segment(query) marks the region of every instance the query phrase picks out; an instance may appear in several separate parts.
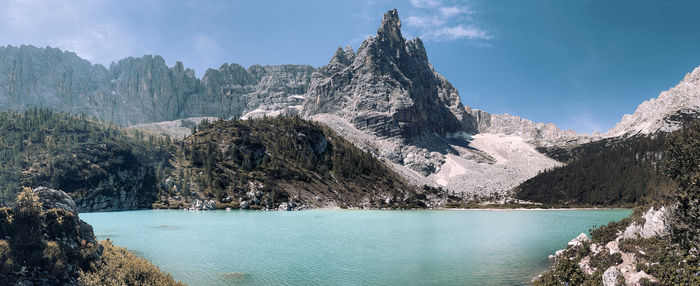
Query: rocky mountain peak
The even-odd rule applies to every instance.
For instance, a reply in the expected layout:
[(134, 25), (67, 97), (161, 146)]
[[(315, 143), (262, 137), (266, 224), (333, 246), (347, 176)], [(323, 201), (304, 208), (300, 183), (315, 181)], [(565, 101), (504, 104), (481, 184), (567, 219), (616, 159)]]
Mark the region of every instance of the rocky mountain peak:
[(389, 45), (394, 46), (393, 44), (404, 44), (404, 39), (401, 33), (401, 23), (396, 9), (392, 9), (394, 10), (390, 10), (384, 14), (381, 24), (377, 31), (377, 37), (379, 41), (389, 44)]
[(329, 65), (322, 67), (312, 80), (303, 110), (304, 115), (309, 116), (325, 113), (337, 115), (349, 122), (357, 128), (385, 138), (398, 138), (410, 140), (438, 135), (442, 136), (459, 132), (476, 132), (476, 127), (472, 117), (464, 111), (457, 90), (445, 79), (436, 72), (428, 60), (422, 41), (418, 38), (408, 41), (400, 34), (401, 23), (396, 10), (390, 10), (385, 15), (375, 37), (370, 37), (362, 43), (351, 62), (349, 56), (351, 49), (337, 50)]
[(674, 87), (666, 91), (660, 93), (658, 97), (650, 99), (640, 104), (633, 114), (625, 114), (620, 122), (613, 128), (608, 131), (604, 136), (608, 137), (623, 136), (641, 134), (650, 134), (658, 132), (670, 132), (679, 129), (684, 122), (700, 117), (700, 66), (686, 75), (683, 80)]
[(344, 50), (345, 55), (352, 61), (355, 57), (355, 53), (353, 49), (350, 45), (347, 45)]
[[(350, 65), (352, 62), (352, 60), (341, 47), (338, 47), (338, 48), (332, 58), (330, 64), (332, 65), (336, 65), (340, 64), (346, 66)], [(352, 56), (354, 57), (354, 53)]]
[(691, 73), (686, 74), (686, 75), (683, 80), (683, 82), (699, 82), (700, 80), (700, 67), (696, 67)]

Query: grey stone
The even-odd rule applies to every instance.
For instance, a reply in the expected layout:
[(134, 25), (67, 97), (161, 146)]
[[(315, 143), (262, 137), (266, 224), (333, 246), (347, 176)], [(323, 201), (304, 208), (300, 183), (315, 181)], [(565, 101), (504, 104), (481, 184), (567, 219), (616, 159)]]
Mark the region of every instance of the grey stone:
[(584, 242), (589, 242), (590, 240), (586, 234), (584, 233), (582, 233), (580, 234), (569, 242), (568, 243), (569, 246), (571, 246), (575, 247), (583, 245)]
[(614, 286), (618, 285), (618, 280), (622, 275), (623, 274), (614, 267), (616, 266), (610, 266), (604, 273), (602, 277), (602, 282), (604, 286)]

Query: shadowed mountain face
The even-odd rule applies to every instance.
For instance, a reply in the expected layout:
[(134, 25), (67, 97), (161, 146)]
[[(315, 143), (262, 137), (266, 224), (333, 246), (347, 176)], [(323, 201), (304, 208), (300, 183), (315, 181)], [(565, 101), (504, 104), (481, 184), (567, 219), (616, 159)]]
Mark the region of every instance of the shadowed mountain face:
[(37, 48), (32, 46), (0, 47), (0, 108), (8, 110), (24, 110), (36, 107), (48, 107), (55, 110), (94, 116), (103, 121), (126, 125), (157, 122), (197, 116), (230, 117), (291, 114), (313, 115), (323, 113), (339, 115), (359, 129), (382, 137), (410, 139), (436, 134), (443, 136), (460, 132), (477, 132), (476, 123), (471, 114), (465, 112), (456, 89), (432, 68), (420, 39), (405, 40), (400, 31), (401, 24), (395, 9), (386, 13), (376, 36), (365, 41), (355, 54), (351, 48), (338, 50), (329, 64), (318, 71), (307, 65), (252, 66), (247, 69), (237, 64), (225, 64), (217, 69), (209, 69), (201, 79), (196, 78), (193, 70), (186, 68), (179, 61), (169, 68), (162, 57), (148, 55), (138, 58), (130, 57), (111, 64), (109, 68), (92, 64), (73, 53), (51, 48)]
[(305, 94), (314, 67), (301, 65), (265, 66), (254, 65), (247, 69), (235, 64), (224, 64), (218, 70), (209, 69), (201, 80), (196, 78), (193, 70), (185, 68), (179, 61), (169, 68), (162, 57), (146, 55), (140, 58), (127, 58), (112, 64), (108, 69), (100, 65), (94, 65), (72, 53), (53, 48), (19, 47), (0, 47), (0, 104), (4, 110), (24, 110), (37, 107), (48, 107), (55, 110), (94, 116), (104, 121), (125, 125), (172, 120), (193, 116), (240, 117), (245, 111), (260, 108), (276, 109), (278, 105), (301, 105), (300, 100), (289, 96)]
[(319, 69), (312, 80), (302, 114), (309, 116), (324, 113), (337, 115), (351, 123), (357, 128), (385, 138), (396, 137), (410, 140), (421, 136), (437, 134), (443, 136), (449, 133), (466, 132), (473, 133), (477, 131), (475, 121), (471, 115), (465, 112), (456, 89), (444, 78), (435, 71), (428, 60), (422, 41), (417, 38), (409, 41), (403, 38), (400, 30), (401, 24), (396, 10), (391, 10), (385, 14), (376, 36), (365, 40), (355, 54), (351, 49), (338, 49), (329, 64)]

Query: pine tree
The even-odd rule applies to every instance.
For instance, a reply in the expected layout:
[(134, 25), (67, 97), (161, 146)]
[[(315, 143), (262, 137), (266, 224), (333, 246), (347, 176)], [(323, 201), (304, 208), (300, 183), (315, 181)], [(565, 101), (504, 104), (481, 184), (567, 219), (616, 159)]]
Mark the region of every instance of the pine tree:
[(673, 134), (667, 142), (665, 172), (677, 183), (678, 187), (676, 198), (677, 202), (677, 206), (672, 217), (671, 230), (672, 236), (676, 242), (687, 248), (698, 245), (700, 241), (700, 122), (697, 122)]

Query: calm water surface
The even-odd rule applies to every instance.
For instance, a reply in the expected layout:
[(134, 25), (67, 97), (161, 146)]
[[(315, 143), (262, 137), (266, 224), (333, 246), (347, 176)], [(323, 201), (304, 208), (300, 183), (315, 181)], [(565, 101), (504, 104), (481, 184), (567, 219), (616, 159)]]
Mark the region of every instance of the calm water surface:
[(564, 248), (569, 240), (592, 227), (628, 216), (631, 210), (478, 211), (385, 211), (319, 210), (295, 212), (210, 211), (206, 212), (190, 212), (178, 210), (146, 210), (136, 211), (80, 214), (82, 219), (93, 225), (96, 235), (101, 239), (110, 238), (118, 245), (126, 247), (151, 261), (178, 280), (193, 285), (465, 285), (524, 285), (549, 265), (546, 257), (558, 249)]

